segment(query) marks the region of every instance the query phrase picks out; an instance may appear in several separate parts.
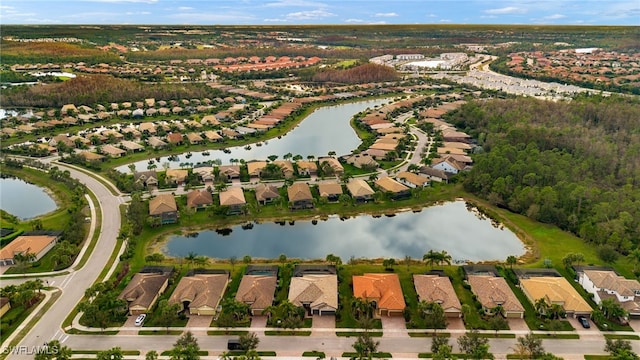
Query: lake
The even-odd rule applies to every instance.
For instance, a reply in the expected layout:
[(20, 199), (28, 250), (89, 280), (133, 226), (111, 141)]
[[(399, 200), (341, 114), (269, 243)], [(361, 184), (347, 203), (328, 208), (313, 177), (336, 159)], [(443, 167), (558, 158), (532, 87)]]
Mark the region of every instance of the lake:
[(0, 208), (5, 211), (23, 220), (32, 218), (54, 211), (57, 207), (55, 202), (44, 189), (35, 185), (28, 183), (21, 179), (15, 178), (0, 178)]
[[(170, 168), (179, 168), (181, 163), (190, 163), (195, 164), (209, 160), (220, 159), (223, 164), (230, 164), (230, 159), (259, 160), (265, 160), (271, 155), (278, 155), (280, 159), (287, 153), (302, 155), (305, 160), (309, 154), (317, 157), (327, 155), (329, 151), (335, 151), (337, 155), (349, 154), (360, 145), (361, 141), (350, 125), (351, 118), (356, 114), (364, 110), (389, 102), (389, 99), (378, 99), (318, 108), (293, 129), (281, 138), (276, 138), (265, 141), (261, 147), (251, 143), (251, 149), (247, 149), (243, 146), (227, 148), (231, 153), (225, 153), (221, 150), (208, 150), (209, 155), (205, 155), (201, 152), (192, 152), (189, 159), (183, 153), (171, 161), (168, 156), (162, 157), (156, 164), (158, 169), (162, 169), (162, 164), (169, 163)], [(135, 162), (136, 171), (147, 171), (148, 160)], [(120, 172), (129, 173), (128, 164), (117, 168)]]
[(244, 256), (273, 259), (284, 253), (288, 258), (313, 259), (323, 259), (330, 253), (340, 256), (345, 262), (353, 256), (357, 258), (388, 258), (403, 259), (407, 255), (419, 260), (429, 250), (446, 250), (454, 260), (467, 261), (503, 260), (510, 255), (518, 256), (525, 253), (525, 247), (515, 234), (506, 228), (494, 224), (475, 209), (468, 209), (465, 201), (456, 201), (428, 207), (419, 212), (403, 212), (391, 217), (383, 216), (377, 218), (367, 215), (342, 220), (334, 216), (325, 221), (319, 220), (316, 225), (310, 221), (296, 221), (294, 225), (270, 223), (254, 224), (252, 229), (244, 229), (240, 226), (233, 227), (228, 235), (223, 235), (213, 229), (186, 235), (171, 235), (164, 246), (164, 252), (170, 256), (183, 257), (192, 252), (214, 258), (227, 259), (234, 256), (240, 259)]

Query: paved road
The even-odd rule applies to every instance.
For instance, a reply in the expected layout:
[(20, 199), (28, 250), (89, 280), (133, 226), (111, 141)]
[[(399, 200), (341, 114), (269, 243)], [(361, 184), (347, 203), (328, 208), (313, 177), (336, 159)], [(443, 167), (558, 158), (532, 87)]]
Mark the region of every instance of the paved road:
[[(101, 183), (83, 172), (58, 164), (59, 167), (70, 171), (72, 177), (77, 178), (89, 188), (95, 195), (102, 210), (102, 224), (97, 246), (90, 256), (89, 260), (83, 268), (76, 271), (72, 271), (65, 277), (45, 278), (51, 285), (62, 288), (62, 295), (40, 319), (36, 326), (22, 339), (18, 346), (25, 346), (29, 348), (40, 345), (52, 339), (57, 335), (61, 335), (60, 327), (66, 317), (73, 309), (83, 296), (86, 289), (92, 285), (102, 270), (107, 264), (109, 258), (115, 248), (117, 236), (121, 225), (121, 219), (119, 209), (121, 198), (115, 196)], [(11, 359), (32, 359), (33, 355), (12, 355)], [(57, 337), (65, 340), (66, 335)], [(87, 341), (87, 339), (77, 341), (80, 342)]]

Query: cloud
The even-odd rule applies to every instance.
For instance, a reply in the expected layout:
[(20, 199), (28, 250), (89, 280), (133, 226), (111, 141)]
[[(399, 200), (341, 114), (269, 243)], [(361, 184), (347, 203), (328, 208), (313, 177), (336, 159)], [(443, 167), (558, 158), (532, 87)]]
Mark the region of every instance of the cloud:
[(323, 3), (319, 2), (303, 0), (278, 0), (278, 1), (267, 3), (262, 6), (267, 7), (327, 7), (327, 5)]
[(387, 22), (382, 20), (382, 21), (369, 22), (366, 24), (371, 25), (383, 25), (387, 24)]
[(554, 14), (547, 16), (543, 17), (543, 19), (548, 20), (556, 20), (564, 18), (566, 18), (566, 15), (558, 14)]
[(527, 12), (527, 9), (513, 6), (509, 6), (507, 7), (492, 9), (485, 10), (484, 13), (491, 14), (523, 14)]
[(320, 9), (316, 9), (318, 10), (313, 10), (296, 12), (290, 13), (285, 16), (289, 20), (313, 20), (336, 16), (336, 14), (331, 13), (327, 11)]
[(140, 3), (153, 4), (158, 2), (158, 0), (86, 0), (84, 1), (93, 2), (112, 3)]
[(183, 6), (179, 7), (178, 6), (178, 10), (182, 11), (193, 10), (193, 7)]
[(453, 21), (449, 19), (440, 19), (439, 22), (442, 23), (450, 23)]
[(169, 17), (185, 21), (185, 23), (194, 23), (213, 22), (224, 23), (245, 22), (243, 23), (254, 21), (256, 20), (255, 16), (248, 14), (239, 12), (233, 13), (223, 13), (215, 12), (217, 13), (197, 12), (185, 12), (171, 15)]
[(391, 13), (377, 13), (373, 16), (378, 17), (395, 17), (399, 16), (398, 14), (394, 12), (389, 12)]
[(438, 16), (437, 14), (431, 13), (429, 14), (427, 14), (426, 17), (431, 18), (437, 18)]
[(348, 23), (364, 23), (365, 21), (361, 19), (349, 18), (351, 19), (346, 19), (345, 22)]
[(267, 22), (287, 22), (287, 20), (286, 19), (278, 18), (267, 18), (262, 21)]

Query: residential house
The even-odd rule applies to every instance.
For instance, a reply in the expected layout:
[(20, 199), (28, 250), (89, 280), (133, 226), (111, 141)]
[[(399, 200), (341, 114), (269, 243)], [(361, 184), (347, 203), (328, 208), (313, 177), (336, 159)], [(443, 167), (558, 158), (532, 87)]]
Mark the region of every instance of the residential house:
[(503, 315), (508, 318), (524, 318), (524, 308), (511, 289), (504, 278), (491, 275), (467, 275), (467, 282), (471, 287), (471, 291), (475, 294), (485, 313), (492, 314), (498, 307), (502, 307)]
[(425, 187), (430, 185), (430, 181), (427, 177), (416, 174), (412, 172), (408, 172), (400, 172), (395, 175), (396, 181), (411, 188), (420, 188)]
[(217, 142), (222, 140), (224, 138), (216, 132), (211, 130), (208, 130), (203, 133), (203, 134), (208, 141), (213, 142)]
[(327, 176), (334, 176), (340, 177), (344, 172), (344, 168), (340, 162), (336, 158), (330, 157), (322, 157), (318, 159), (318, 163), (319, 163), (324, 175)]
[(188, 170), (184, 169), (167, 169), (165, 173), (166, 181), (169, 183), (176, 185), (184, 185), (188, 176)]
[(188, 140), (190, 144), (194, 145), (197, 144), (201, 144), (204, 140), (199, 134), (191, 132), (186, 134), (187, 140)]
[(309, 161), (297, 161), (296, 163), (299, 176), (308, 177), (317, 175), (317, 166), (315, 162)]
[(246, 163), (248, 173), (251, 179), (254, 180), (259, 179), (262, 171), (267, 165), (268, 163), (265, 161), (251, 161)]
[(429, 180), (437, 182), (441, 182), (448, 183), (450, 177), (446, 172), (442, 170), (434, 169), (428, 166), (422, 166), (419, 170), (420, 173), (425, 175)]
[(160, 139), (160, 138), (153, 136), (149, 138), (148, 137), (147, 142), (148, 144), (155, 149), (158, 149), (163, 148), (167, 146), (167, 143)]
[(313, 201), (313, 197), (310, 190), (309, 185), (303, 182), (297, 182), (287, 187), (287, 191), (290, 207), (292, 209), (308, 209), (314, 207)]
[(192, 170), (194, 174), (198, 176), (205, 184), (205, 185), (212, 183), (214, 180), (213, 167), (204, 165), (197, 165)]
[(372, 200), (375, 192), (369, 185), (367, 182), (361, 179), (351, 179), (347, 184), (347, 189), (356, 202), (364, 202)]
[(224, 165), (218, 167), (219, 173), (220, 176), (228, 180), (237, 179), (240, 177), (240, 167), (237, 165)]
[(118, 298), (123, 299), (127, 302), (128, 310), (129, 315), (137, 315), (149, 312), (153, 307), (159, 296), (166, 290), (171, 273), (159, 272), (154, 272), (144, 273), (136, 273), (121, 293)]
[(292, 162), (287, 160), (277, 160), (272, 163), (278, 166), (282, 169), (283, 176), (287, 179), (292, 179), (294, 176), (294, 170)]
[(320, 197), (326, 198), (329, 202), (334, 202), (339, 200), (339, 196), (343, 194), (343, 190), (341, 184), (333, 182), (335, 183), (322, 183), (318, 184), (318, 189)]
[(126, 151), (116, 147), (108, 144), (101, 147), (100, 150), (102, 153), (108, 155), (113, 158), (118, 158), (126, 154)]
[(611, 269), (598, 267), (579, 266), (575, 267), (578, 281), (586, 291), (593, 295), (594, 301), (599, 304), (606, 299), (610, 299), (619, 304), (623, 309), (627, 311), (630, 317), (636, 318), (640, 317), (640, 281), (633, 279), (627, 279), (619, 275)]
[(335, 272), (332, 274), (323, 274), (309, 273), (299, 276), (292, 276), (290, 285), (288, 298), (291, 303), (304, 308), (309, 316), (316, 315), (335, 315), (338, 308), (338, 280)]
[(201, 209), (205, 208), (213, 203), (213, 199), (212, 195), (209, 191), (203, 190), (193, 190), (187, 193), (187, 206), (193, 208), (197, 209)]
[(243, 212), (246, 202), (242, 187), (231, 187), (226, 190), (219, 193), (220, 205), (228, 207), (228, 214), (239, 214)]
[(8, 297), (0, 297), (0, 317), (1, 317), (8, 312), (11, 308), (11, 306), (10, 301)]
[(344, 157), (346, 163), (354, 166), (361, 169), (375, 169), (379, 167), (379, 165), (371, 155), (366, 153), (360, 153), (358, 154), (354, 154)]
[(375, 181), (375, 186), (383, 192), (389, 193), (393, 199), (399, 199), (409, 197), (411, 196), (410, 188), (389, 177), (382, 177)]
[(415, 274), (413, 276), (414, 284), (418, 297), (419, 301), (432, 302), (438, 303), (443, 309), (447, 317), (458, 318), (462, 317), (461, 305), (450, 280), (447, 276), (441, 276), (438, 274)]
[(87, 161), (103, 161), (105, 160), (105, 156), (88, 151), (81, 151), (78, 155), (82, 157)]
[(183, 138), (182, 134), (175, 132), (177, 133), (171, 133), (166, 136), (167, 141), (172, 144), (177, 145), (182, 144)]
[(278, 266), (259, 266), (249, 265), (246, 270), (237, 290), (235, 300), (249, 305), (250, 311), (252, 316), (257, 316), (262, 315), (263, 311), (273, 304), (277, 283)]
[(126, 140), (121, 141), (121, 146), (127, 151), (136, 152), (140, 152), (144, 150), (144, 146), (141, 145), (135, 142)]
[(178, 208), (174, 196), (171, 194), (160, 194), (155, 197), (149, 200), (149, 212), (150, 216), (159, 218), (162, 225), (172, 223), (176, 223), (178, 219)]
[(153, 187), (157, 187), (158, 183), (158, 176), (155, 170), (149, 170), (151, 171), (134, 172), (134, 183), (141, 184), (144, 188)]
[(384, 315), (389, 316), (402, 316), (406, 305), (400, 283), (399, 278), (397, 274), (381, 273), (366, 273), (363, 275), (357, 276), (353, 276), (353, 291), (354, 297), (359, 298), (372, 303), (375, 310), (375, 315), (379, 317)]
[(255, 195), (257, 200), (261, 205), (265, 205), (268, 203), (272, 203), (280, 198), (280, 194), (277, 187), (269, 184), (260, 183), (256, 186), (255, 191)]
[(535, 276), (523, 277), (519, 278), (520, 287), (531, 303), (535, 304), (538, 299), (545, 299), (548, 304), (556, 304), (561, 305), (565, 312), (569, 316), (574, 316), (584, 315), (588, 317), (591, 315), (592, 309), (590, 306), (565, 278), (561, 276)]
[(179, 304), (182, 310), (188, 310), (189, 315), (216, 315), (218, 307), (229, 282), (229, 273), (225, 271), (221, 273), (191, 273), (181, 279), (169, 299), (169, 304)]
[(26, 233), (17, 237), (1, 249), (0, 250), (0, 266), (13, 265), (16, 263), (15, 256), (22, 255), (33, 254), (35, 257), (33, 261), (38, 261), (52, 249), (56, 245), (61, 233), (59, 232), (47, 232), (43, 233)]
[(465, 169), (465, 165), (457, 161), (450, 156), (443, 158), (437, 158), (432, 161), (431, 168), (444, 171), (445, 173), (456, 174), (461, 171)]

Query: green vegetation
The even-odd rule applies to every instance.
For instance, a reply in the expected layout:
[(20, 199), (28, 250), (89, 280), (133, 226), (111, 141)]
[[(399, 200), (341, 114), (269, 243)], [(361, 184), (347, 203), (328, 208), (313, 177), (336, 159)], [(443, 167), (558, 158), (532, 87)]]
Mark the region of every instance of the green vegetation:
[(43, 281), (40, 279), (28, 281), (19, 285), (12, 285), (6, 286), (0, 289), (0, 296), (9, 298), (11, 308), (8, 312), (4, 314), (0, 320), (0, 332), (5, 339), (15, 330), (37, 306), (44, 297), (41, 291), (44, 287)]

